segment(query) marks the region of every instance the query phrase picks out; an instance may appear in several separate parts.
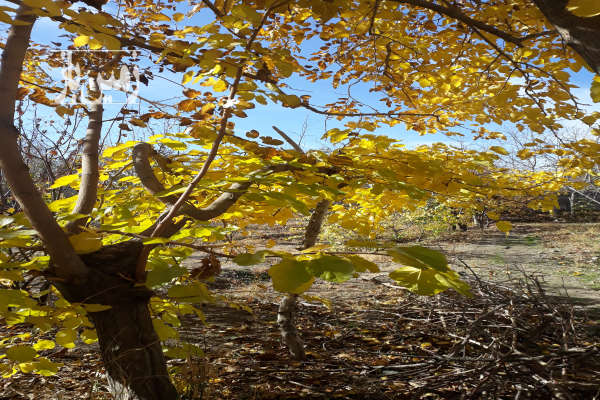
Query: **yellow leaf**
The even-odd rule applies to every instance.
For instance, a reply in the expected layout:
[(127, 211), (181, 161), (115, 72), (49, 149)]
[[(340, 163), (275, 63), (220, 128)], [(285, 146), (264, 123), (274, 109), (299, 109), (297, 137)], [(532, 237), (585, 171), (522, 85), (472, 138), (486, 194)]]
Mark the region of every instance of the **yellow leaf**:
[(97, 235), (91, 232), (83, 232), (78, 234), (70, 236), (69, 239), (74, 249), (77, 254), (84, 254), (93, 252), (99, 250), (102, 246), (102, 242), (101, 238)]
[(184, 85), (188, 83), (192, 79), (194, 75), (194, 71), (189, 71), (185, 73), (182, 80), (182, 85)]
[(73, 348), (75, 347), (75, 343), (74, 343), (77, 338), (77, 334), (74, 330), (70, 329), (63, 329), (59, 331), (58, 331), (56, 335), (56, 343), (66, 348)]
[(47, 340), (39, 339), (33, 346), (34, 349), (38, 351), (43, 350), (50, 350), (54, 348), (55, 346), (55, 342), (50, 340)]
[(163, 14), (159, 13), (155, 14), (153, 14), (149, 19), (156, 21), (170, 21), (170, 18), (167, 16)]
[(89, 36), (83, 35), (81, 35), (74, 39), (74, 43), (75, 47), (81, 47), (86, 45), (89, 41)]
[(491, 145), (490, 150), (502, 155), (507, 155), (509, 154), (507, 150), (502, 147), (498, 146), (492, 146)]
[(179, 22), (184, 19), (185, 15), (181, 13), (176, 13), (174, 14), (173, 15), (173, 20), (176, 20), (174, 21)]
[(213, 90), (217, 92), (222, 92), (226, 90), (228, 86), (226, 82), (222, 80), (217, 80), (213, 85)]
[(97, 50), (102, 48), (102, 43), (97, 40), (93, 38), (89, 40), (88, 45), (91, 50)]
[(580, 17), (592, 17), (600, 15), (600, 1), (596, 0), (570, 0), (567, 6), (567, 10), (573, 14)]
[(199, 100), (191, 99), (187, 99), (178, 103), (177, 107), (179, 111), (187, 112), (195, 110), (197, 107), (201, 105), (201, 103)]
[(498, 221), (497, 223), (496, 221), (496, 226), (500, 231), (505, 232), (508, 236), (508, 234), (512, 228), (513, 228), (511, 223), (507, 221)]
[(49, 187), (52, 189), (64, 186), (70, 185), (78, 181), (79, 177), (78, 174), (74, 174), (70, 175), (67, 175), (59, 178)]
[(494, 212), (487, 212), (487, 217), (492, 220), (496, 220), (500, 219), (500, 215)]
[(591, 87), (591, 91), (590, 93), (591, 97), (594, 102), (600, 102), (600, 75), (598, 75), (594, 77)]

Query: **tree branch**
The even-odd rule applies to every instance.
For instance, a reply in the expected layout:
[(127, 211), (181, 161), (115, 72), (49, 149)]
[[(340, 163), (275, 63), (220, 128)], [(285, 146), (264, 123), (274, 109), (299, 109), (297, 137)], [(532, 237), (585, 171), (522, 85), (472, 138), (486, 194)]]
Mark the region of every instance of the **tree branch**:
[(300, 146), (286, 134), (281, 130), (275, 126), (272, 126), (273, 129), (285, 140), (298, 152), (302, 154), (304, 154), (304, 152)]
[(595, 73), (600, 74), (600, 16), (586, 18), (575, 16), (566, 10), (568, 0), (533, 0), (536, 5), (549, 21), (557, 30), (562, 39), (578, 54), (579, 54)]
[[(188, 203), (184, 203), (176, 215), (185, 215), (200, 221), (208, 221), (221, 215), (227, 211), (248, 189), (254, 182), (255, 177), (262, 174), (277, 172), (282, 172), (295, 169), (293, 167), (283, 164), (276, 164), (256, 171), (249, 175), (247, 181), (234, 183), (222, 194), (218, 197), (209, 205), (203, 208), (199, 208)], [(153, 156), (154, 151), (149, 143), (140, 143), (133, 147), (133, 153), (134, 169), (142, 184), (150, 194), (157, 195), (167, 190), (158, 179), (154, 173), (148, 159)], [(165, 204), (172, 207), (178, 201), (179, 197), (175, 195), (159, 196), (159, 200)]]
[(552, 32), (547, 32), (531, 34), (522, 37), (518, 37), (483, 22), (474, 19), (465, 14), (459, 8), (450, 5), (444, 6), (424, 0), (391, 0), (392, 2), (411, 5), (431, 10), (437, 13), (459, 21), (469, 26), (475, 27), (483, 31), (487, 32), (515, 45), (522, 47), (524, 41), (546, 34), (550, 34)]
[(3, 101), (0, 110), (0, 166), (15, 198), (19, 203), (35, 230), (39, 233), (52, 260), (57, 276), (63, 279), (80, 283), (85, 279), (88, 269), (75, 252), (66, 235), (56, 221), (45, 203), (43, 198), (37, 188), (21, 155), (17, 141), (18, 132), (14, 126), (14, 116), (17, 90), (23, 62), (29, 45), (31, 31), (36, 17), (27, 6), (21, 5), (17, 11), (15, 20), (26, 22), (26, 25), (12, 25), (2, 55), (2, 63), (0, 71), (0, 92), (3, 96)]
[[(97, 199), (97, 195), (99, 179), (99, 143), (101, 136), (103, 109), (103, 105), (100, 98), (92, 102), (88, 114), (88, 123), (82, 151), (82, 172), (80, 186), (77, 201), (72, 213), (77, 214), (88, 214), (92, 211)], [(71, 221), (67, 226), (68, 231), (74, 233), (78, 232), (87, 219), (87, 217)], [(95, 79), (90, 79), (94, 86), (92, 90), (99, 95), (99, 88)]]

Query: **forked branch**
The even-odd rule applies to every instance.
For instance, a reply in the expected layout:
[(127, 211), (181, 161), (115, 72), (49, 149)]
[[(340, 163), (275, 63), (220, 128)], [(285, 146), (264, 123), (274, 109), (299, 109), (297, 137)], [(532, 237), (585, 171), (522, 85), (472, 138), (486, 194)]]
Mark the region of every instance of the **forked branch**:
[[(201, 208), (196, 207), (189, 203), (184, 203), (178, 211), (178, 215), (185, 215), (200, 221), (207, 221), (217, 217), (223, 214), (243, 196), (254, 182), (258, 176), (275, 172), (282, 172), (295, 169), (292, 166), (281, 164), (266, 167), (249, 175), (247, 181), (234, 183), (227, 188), (225, 192), (215, 199), (212, 203), (205, 207)], [(172, 206), (180, 199), (177, 195), (172, 195), (160, 196), (160, 194), (166, 192), (167, 190), (155, 175), (149, 160), (153, 157), (155, 151), (149, 143), (138, 143), (133, 150), (133, 155), (134, 169), (142, 184), (146, 189), (150, 193), (157, 196), (165, 205)]]

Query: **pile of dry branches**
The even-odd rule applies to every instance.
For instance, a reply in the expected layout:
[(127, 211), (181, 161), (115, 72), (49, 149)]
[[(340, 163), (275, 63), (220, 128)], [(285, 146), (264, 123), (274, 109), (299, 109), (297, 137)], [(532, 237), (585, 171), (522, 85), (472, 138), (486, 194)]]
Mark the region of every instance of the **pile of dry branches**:
[[(291, 361), (279, 342), (274, 325), (276, 303), (265, 304), (265, 299), (254, 304), (256, 321), (253, 325), (230, 330), (217, 339), (208, 328), (205, 333), (215, 347), (206, 351), (213, 368), (211, 394), (224, 398), (272, 398), (423, 399), (600, 399), (600, 351), (597, 325), (580, 313), (575, 313), (571, 302), (546, 295), (536, 277), (524, 275), (518, 279), (502, 284), (484, 282), (478, 278), (468, 278), (476, 296), (469, 299), (450, 292), (430, 298), (414, 295), (378, 279), (367, 281), (373, 288), (361, 288), (370, 294), (336, 306), (331, 310), (315, 307), (300, 306), (299, 329), (307, 347), (308, 360), (300, 365)], [(219, 342), (224, 341), (234, 344), (232, 355), (225, 351)]]
[[(556, 297), (547, 296), (536, 277), (524, 274), (505, 285), (484, 282), (476, 277), (470, 281), (476, 295), (470, 299), (450, 293), (433, 298), (410, 296), (393, 313), (401, 321), (405, 321), (418, 330), (414, 332), (416, 338), (425, 334), (435, 344), (410, 347), (416, 353), (407, 355), (405, 364), (382, 366), (383, 370), (396, 370), (395, 378), (405, 377), (416, 390), (445, 396), (451, 392), (461, 392), (461, 398), (538, 398), (585, 399), (600, 398), (600, 349), (585, 316), (575, 314), (572, 303)], [(434, 346), (449, 340), (451, 345)], [(405, 341), (410, 341), (405, 333), (401, 333)]]

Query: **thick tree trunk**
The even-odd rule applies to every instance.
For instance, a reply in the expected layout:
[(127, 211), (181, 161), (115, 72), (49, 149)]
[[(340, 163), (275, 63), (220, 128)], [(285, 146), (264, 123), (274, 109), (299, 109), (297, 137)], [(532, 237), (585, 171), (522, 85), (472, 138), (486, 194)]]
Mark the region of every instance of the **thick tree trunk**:
[(104, 311), (89, 314), (96, 327), (100, 347), (110, 389), (114, 398), (118, 400), (168, 400), (177, 399), (178, 395), (168, 376), (165, 360), (159, 339), (153, 327), (148, 305), (152, 292), (143, 286), (136, 285), (134, 277), (137, 260), (142, 248), (142, 243), (136, 240), (105, 247), (94, 253), (81, 255), (82, 261), (93, 271), (85, 285), (56, 282), (56, 285), (68, 301), (75, 302), (108, 305), (112, 307)]
[(585, 60), (595, 73), (600, 74), (600, 16), (589, 18), (583, 18), (575, 16), (565, 9), (569, 0), (534, 0), (535, 3), (548, 20), (557, 30), (565, 42), (577, 53)]
[(115, 305), (109, 310), (90, 314), (95, 325), (111, 394), (117, 400), (165, 400), (176, 399), (178, 395), (169, 378), (160, 342), (152, 324), (147, 302), (142, 299), (137, 299), (131, 302)]

